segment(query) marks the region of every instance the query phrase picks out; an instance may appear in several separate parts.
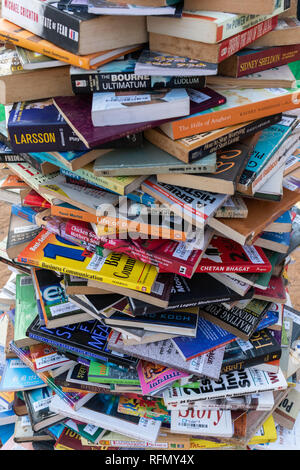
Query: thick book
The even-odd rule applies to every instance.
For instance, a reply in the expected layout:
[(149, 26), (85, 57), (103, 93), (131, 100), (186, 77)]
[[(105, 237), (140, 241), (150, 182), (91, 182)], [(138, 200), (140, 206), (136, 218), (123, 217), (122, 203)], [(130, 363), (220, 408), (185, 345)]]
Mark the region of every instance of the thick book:
[(255, 243), (255, 240), (264, 229), (267, 226), (292, 207), (299, 199), (299, 192), (283, 188), (283, 196), (281, 201), (267, 201), (249, 198), (244, 198), (244, 201), (248, 209), (248, 216), (244, 219), (238, 219), (212, 218), (208, 220), (208, 224), (217, 231), (243, 245), (245, 244), (249, 245)]
[(49, 406), (54, 394), (50, 387), (45, 387), (39, 388), (29, 391), (23, 391), (24, 398), (28, 411), (28, 415), (31, 423), (32, 429), (36, 432), (40, 431), (58, 422), (63, 420), (63, 417), (55, 413), (50, 411)]
[(0, 39), (11, 44), (20, 46), (35, 52), (40, 53), (53, 58), (58, 59), (70, 65), (79, 66), (88, 69), (96, 68), (102, 64), (109, 62), (118, 58), (125, 54), (133, 52), (142, 48), (142, 44), (135, 43), (134, 45), (101, 51), (96, 53), (79, 56), (76, 54), (69, 52), (62, 48), (33, 34), (27, 30), (23, 29), (16, 25), (2, 18), (0, 19)]
[(165, 151), (148, 142), (145, 143), (142, 149), (119, 150), (110, 151), (106, 154), (98, 157), (94, 162), (94, 166), (93, 170), (95, 175), (100, 176), (115, 176), (136, 175), (171, 174), (178, 173), (182, 176), (182, 173), (210, 173), (215, 172), (217, 163), (216, 154), (212, 153), (205, 157), (201, 157), (189, 164), (185, 164)]
[[(277, 0), (267, 0), (262, 3), (260, 0), (252, 0), (251, 3), (243, 1), (237, 0), (222, 0), (221, 4), (219, 0), (185, 0), (184, 4), (186, 9), (192, 11), (196, 10), (209, 11), (218, 11), (222, 10), (224, 12), (240, 14), (251, 14), (255, 15), (270, 14), (274, 11), (277, 5)], [(286, 4), (286, 8), (288, 8), (289, 0)]]
[(38, 225), (18, 216), (11, 212), (8, 231), (7, 239), (6, 252), (10, 259), (16, 258), (21, 251), (40, 233), (40, 228)]
[(14, 341), (17, 346), (20, 347), (28, 346), (35, 343), (35, 341), (33, 341), (26, 336), (26, 330), (36, 316), (38, 311), (36, 298), (33, 283), (31, 276), (18, 274), (16, 277), (16, 301), (15, 310), (14, 333)]
[(238, 51), (251, 44), (256, 39), (260, 38), (275, 28), (278, 22), (278, 18), (276, 15), (275, 17), (268, 19), (257, 25), (251, 27), (229, 38), (215, 44), (210, 44), (194, 40), (180, 38), (176, 36), (167, 35), (160, 33), (149, 33), (149, 48), (153, 51), (157, 51), (174, 55), (185, 56), (188, 49), (189, 53), (189, 58), (199, 60), (199, 56), (205, 61), (209, 63), (218, 64)]
[(278, 67), (295, 61), (300, 60), (300, 46), (297, 44), (292, 44), (287, 46), (278, 46), (255, 49), (246, 49), (238, 52), (224, 61), (219, 66), (219, 71), (220, 75), (232, 77), (236, 77), (236, 78), (270, 69), (270, 67)]
[(57, 271), (95, 280), (105, 283), (121, 286), (146, 293), (150, 293), (157, 276), (157, 271), (155, 267), (133, 259), (125, 255), (118, 253), (112, 253), (106, 258), (88, 252), (82, 247), (77, 246), (43, 229), (38, 236), (28, 245), (18, 257), (19, 262), (34, 266)]
[(138, 374), (136, 370), (128, 370), (112, 366), (108, 363), (101, 363), (91, 359), (88, 371), (88, 381), (97, 383), (120, 384), (136, 385), (140, 385)]
[(187, 361), (207, 353), (213, 350), (224, 346), (233, 341), (237, 338), (232, 334), (207, 320), (200, 316), (199, 315), (196, 336), (194, 337), (185, 337), (181, 336), (173, 338), (171, 340), (184, 360)]
[(298, 44), (300, 36), (300, 21), (295, 17), (290, 18), (282, 18), (278, 19), (278, 23), (275, 29), (267, 34), (265, 38), (260, 38), (254, 41), (249, 47), (254, 49), (263, 47), (278, 46), (287, 46), (291, 44)]
[(215, 87), (216, 92), (217, 90), (227, 98), (227, 103), (213, 109), (173, 121), (160, 126), (163, 131), (172, 139), (176, 139), (190, 136), (196, 133), (201, 133), (221, 128), (223, 127), (225, 122), (229, 126), (249, 121), (250, 114), (252, 119), (259, 119), (263, 117), (269, 116), (275, 113), (288, 111), (294, 109), (298, 102), (299, 98), (299, 93), (298, 89), (243, 89), (219, 89)]
[(215, 305), (208, 305), (201, 307), (200, 314), (206, 319), (223, 328), (229, 332), (246, 341), (251, 337), (268, 309), (269, 302), (262, 300), (254, 299), (243, 309), (234, 306), (228, 309), (223, 304)]
[(144, 181), (141, 186), (144, 191), (152, 196), (157, 201), (168, 206), (171, 206), (173, 211), (188, 222), (203, 229), (205, 224), (213, 217), (218, 208), (222, 206), (228, 197), (228, 194), (218, 194), (203, 190), (191, 189), (187, 187), (180, 187), (165, 183), (158, 182), (156, 177), (152, 176)]
[(54, 397), (50, 405), (50, 410), (63, 415), (63, 416), (93, 425), (102, 427), (107, 430), (112, 431), (119, 432), (138, 439), (142, 438), (151, 442), (155, 442), (157, 438), (161, 426), (161, 422), (152, 419), (135, 417), (121, 414), (117, 412), (118, 402), (118, 398), (110, 395), (96, 394), (87, 404), (74, 413), (59, 397)]
[(127, 356), (117, 355), (112, 352), (107, 348), (108, 340), (111, 329), (103, 325), (97, 320), (75, 324), (70, 327), (69, 326), (51, 329), (44, 327), (40, 327), (38, 317), (36, 317), (28, 328), (27, 333), (28, 337), (35, 338), (36, 340), (53, 346), (64, 352), (70, 352), (76, 356), (80, 356), (97, 359), (101, 361), (106, 361), (129, 367), (134, 367), (137, 361)]
[[(146, 129), (155, 127), (169, 120), (168, 119), (141, 123), (99, 127), (94, 127), (92, 121), (91, 116), (92, 102), (93, 98), (92, 95), (77, 95), (66, 97), (60, 96), (54, 98), (53, 102), (65, 119), (75, 132), (88, 148), (95, 148), (102, 144), (130, 134), (144, 131)], [(207, 100), (195, 93), (199, 90), (195, 90), (194, 101), (190, 99), (190, 113), (196, 113), (200, 109), (206, 109), (205, 104)], [(216, 95), (211, 90), (209, 96), (217, 96), (218, 100), (222, 98), (222, 103), (225, 99), (222, 93)], [(208, 97), (208, 93), (206, 93), (206, 98)]]
[(71, 67), (70, 73), (73, 92), (76, 94), (90, 94), (96, 92), (106, 92), (121, 91), (125, 90), (130, 91), (134, 91), (153, 90), (163, 88), (181, 88), (185, 87), (202, 88), (205, 86), (205, 77), (201, 76), (167, 76), (161, 77), (158, 73), (156, 77), (145, 74), (135, 74), (136, 60), (132, 59), (113, 61), (104, 65), (93, 71), (87, 71), (81, 68)]
[[(230, 302), (241, 299), (241, 296), (218, 281), (212, 278), (209, 274), (203, 273), (195, 273), (190, 280), (181, 276), (175, 275), (168, 303), (165, 309), (170, 310), (181, 308), (198, 307), (213, 304), (220, 304), (223, 302)], [(129, 297), (130, 306), (134, 314), (139, 315), (143, 315), (147, 313), (153, 313), (159, 311), (159, 307), (150, 304), (135, 298)], [(254, 292), (250, 290), (247, 294), (248, 298), (252, 298)]]
[(255, 245), (240, 245), (234, 241), (227, 238), (215, 235), (211, 240), (210, 243), (200, 261), (196, 270), (196, 272), (217, 272), (228, 273), (232, 272), (247, 273), (256, 272), (260, 273), (265, 272), (270, 272), (272, 267), (270, 262), (263, 249)]
[(185, 163), (190, 163), (197, 159), (202, 158), (226, 147), (234, 143), (237, 143), (250, 136), (280, 121), (281, 113), (233, 126), (221, 128), (217, 130), (207, 132), (176, 140), (172, 139), (158, 128), (148, 129), (144, 132), (145, 139)]
[(220, 375), (220, 380), (199, 380), (199, 387), (172, 387), (163, 392), (164, 401), (166, 405), (194, 402), (201, 400), (222, 398), (266, 391), (270, 391), (283, 390), (287, 389), (287, 383), (280, 369), (278, 373), (269, 373), (251, 368), (241, 371), (235, 371)]
[(268, 226), (265, 228), (264, 232), (288, 233), (292, 231), (292, 222), (291, 211), (287, 211), (284, 213)]
[(148, 344), (135, 346), (127, 346), (123, 343), (122, 338), (120, 333), (113, 331), (109, 339), (109, 348), (114, 351), (124, 354), (129, 354), (134, 357), (163, 366), (173, 368), (191, 375), (199, 376), (203, 376), (218, 378), (219, 376), (221, 364), (223, 359), (224, 349), (220, 348), (198, 357), (189, 361), (185, 361), (178, 352), (171, 340), (166, 340)]
[(84, 311), (68, 299), (68, 297), (65, 293), (64, 289), (61, 284), (61, 279), (52, 271), (44, 269), (34, 269), (32, 271), (32, 275), (35, 282), (43, 316), (44, 323), (47, 328), (52, 328), (88, 321), (92, 318)]
[(281, 13), (285, 10), (285, 2), (281, 0), (271, 14), (267, 15), (238, 15), (231, 13), (225, 13), (221, 11), (216, 12), (208, 11), (189, 11), (184, 9), (181, 18), (155, 17), (147, 17), (147, 28), (148, 32), (171, 36), (175, 36), (180, 38), (212, 44), (220, 42), (231, 37)]
[(61, 96), (69, 96), (73, 94), (69, 76), (69, 66), (59, 67), (54, 69), (24, 70), (18, 60), (15, 49), (7, 48), (1, 45), (0, 50), (0, 83), (2, 84), (0, 94), (0, 103), (5, 105), (23, 100), (36, 100), (58, 95)]
[(254, 367), (261, 364), (280, 359), (281, 355), (281, 344), (279, 344), (273, 336), (268, 328), (266, 328), (259, 331), (254, 332), (247, 342), (238, 338), (226, 346), (222, 366), (221, 373), (225, 373), (250, 367)]
[[(18, 0), (13, 3), (7, 2), (3, 4), (2, 15), (4, 18), (60, 47), (75, 54), (82, 55), (98, 52), (100, 47), (104, 51), (119, 47), (142, 43), (147, 41), (145, 22), (144, 18), (138, 18), (102, 16), (100, 17), (86, 13), (67, 12), (58, 8), (55, 2), (46, 2), (39, 0)], [(99, 41), (99, 33), (101, 36), (101, 41)]]
[(217, 167), (214, 172), (207, 174), (186, 172), (184, 173), (179, 170), (171, 174), (157, 174), (157, 181), (161, 183), (171, 184), (177, 186), (204, 190), (219, 193), (233, 195), (235, 194), (239, 178), (245, 167), (249, 162), (250, 154), (253, 146), (240, 142), (217, 151)]

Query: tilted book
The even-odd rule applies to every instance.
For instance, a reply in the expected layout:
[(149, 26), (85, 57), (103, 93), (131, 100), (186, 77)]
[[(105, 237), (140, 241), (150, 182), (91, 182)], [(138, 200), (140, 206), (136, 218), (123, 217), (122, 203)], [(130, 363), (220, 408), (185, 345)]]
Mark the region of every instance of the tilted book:
[(130, 370), (123, 368), (119, 368), (114, 365), (107, 363), (102, 363), (91, 359), (88, 371), (88, 380), (89, 382), (113, 384), (114, 383), (119, 384), (140, 385), (139, 377), (136, 370)]
[(97, 359), (101, 361), (109, 361), (117, 364), (129, 366), (130, 367), (136, 365), (137, 361), (135, 359), (122, 355), (118, 355), (110, 351), (107, 347), (108, 339), (111, 329), (102, 325), (99, 321), (94, 319), (88, 322), (84, 322), (76, 324), (70, 327), (69, 326), (51, 329), (39, 326), (38, 318), (36, 317), (27, 330), (28, 337), (35, 338), (37, 341), (46, 343), (58, 348), (64, 352), (69, 352), (77, 356), (82, 356)]
[(15, 310), (14, 333), (14, 341), (18, 347), (28, 346), (36, 342), (26, 336), (26, 330), (36, 316), (38, 311), (37, 308), (37, 303), (33, 283), (31, 276), (18, 274), (16, 277), (16, 301)]
[(174, 369), (161, 366), (157, 364), (151, 363), (144, 361), (139, 361), (137, 371), (143, 395), (150, 395), (154, 394), (159, 390), (166, 387), (169, 384), (183, 377), (187, 377), (189, 375)]
[(263, 117), (269, 116), (275, 113), (288, 111), (294, 109), (299, 103), (299, 89), (252, 89), (248, 88), (244, 89), (218, 89), (216, 86), (215, 89), (224, 95), (227, 99), (227, 103), (218, 107), (205, 111), (161, 125), (161, 129), (172, 139), (184, 138), (195, 134), (210, 131), (224, 127), (224, 125), (229, 126), (238, 124), (249, 121), (249, 115), (253, 119), (259, 119)]
[(216, 157), (215, 152), (203, 158), (196, 160), (189, 164), (185, 164), (171, 155), (148, 142), (145, 142), (141, 153), (141, 149), (119, 150), (111, 151), (106, 154), (101, 156), (94, 161), (93, 171), (95, 175), (104, 176), (112, 176), (139, 175), (143, 174), (146, 175), (172, 173), (210, 173), (216, 171)]
[(95, 254), (88, 252), (82, 247), (72, 244), (66, 240), (43, 229), (38, 236), (28, 245), (18, 257), (18, 261), (21, 263), (52, 270), (85, 278), (92, 279), (105, 283), (117, 285), (147, 293), (149, 294), (157, 276), (157, 271), (155, 267), (130, 258), (120, 253), (111, 253), (105, 258)]
[(29, 391), (24, 391), (24, 399), (28, 410), (28, 414), (33, 430), (37, 432), (50, 426), (58, 422), (63, 420), (63, 417), (49, 410), (49, 405), (54, 395), (54, 394), (50, 387), (44, 387)]
[(113, 331), (110, 336), (108, 346), (113, 351), (132, 356), (149, 362), (176, 369), (191, 375), (213, 377), (218, 379), (224, 353), (224, 348), (219, 348), (205, 355), (203, 355), (189, 361), (185, 361), (181, 356), (171, 341), (172, 340), (166, 340), (148, 344), (136, 346), (127, 346), (123, 343), (121, 335), (117, 332)]
[(243, 309), (234, 306), (228, 309), (221, 304), (217, 305), (207, 305), (201, 308), (201, 315), (208, 320), (220, 326), (233, 334), (246, 341), (251, 337), (267, 310), (269, 303), (266, 301), (254, 299), (247, 305), (247, 307)]
[(46, 386), (39, 376), (28, 367), (24, 363), (23, 361), (18, 358), (10, 358), (6, 360), (6, 361), (3, 373), (1, 378), (0, 385), (0, 391), (19, 391), (30, 390)]
[(221, 375), (219, 380), (201, 379), (197, 385), (194, 383), (192, 387), (173, 387), (163, 392), (164, 401), (166, 405), (194, 402), (201, 400), (221, 398), (226, 398), (232, 396), (242, 395), (266, 391), (285, 390), (287, 387), (287, 383), (280, 369), (278, 373), (269, 373), (251, 368), (241, 371), (234, 371)]
[(169, 153), (178, 159), (186, 163), (190, 163), (196, 160), (226, 147), (258, 132), (269, 126), (279, 122), (281, 118), (281, 114), (275, 114), (275, 115), (240, 124), (219, 129), (201, 134), (192, 135), (192, 136), (176, 140), (172, 139), (158, 128), (149, 129), (144, 132), (144, 135), (147, 140), (156, 146)]
[(7, 240), (6, 251), (9, 258), (13, 259), (17, 257), (18, 255), (28, 244), (31, 241), (38, 235), (41, 230), (39, 226), (35, 223), (30, 222), (25, 219), (18, 216), (11, 212), (8, 231)]
[(228, 197), (228, 194), (217, 194), (205, 191), (175, 186), (170, 184), (157, 182), (155, 177), (151, 177), (142, 183), (142, 189), (161, 203), (171, 207), (174, 212), (179, 215), (192, 224), (203, 228), (205, 223), (214, 215), (218, 208), (222, 206)]
[(270, 15), (238, 15), (231, 13), (203, 11), (192, 11), (184, 10), (180, 19), (175, 18), (151, 17), (147, 17), (147, 26), (148, 32), (162, 34), (212, 44), (222, 41), (281, 13), (285, 10), (285, 2), (282, 0), (277, 3), (277, 7)]

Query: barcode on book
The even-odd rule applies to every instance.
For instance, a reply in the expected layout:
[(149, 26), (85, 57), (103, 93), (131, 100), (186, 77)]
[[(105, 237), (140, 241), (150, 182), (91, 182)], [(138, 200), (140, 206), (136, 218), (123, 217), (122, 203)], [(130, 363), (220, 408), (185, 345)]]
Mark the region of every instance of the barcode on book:
[(20, 281), (20, 285), (22, 286), (31, 285), (33, 284), (32, 278), (28, 276), (29, 277), (22, 277)]
[(68, 358), (65, 357), (56, 353), (55, 353), (44, 356), (35, 360), (36, 368), (38, 369), (43, 368), (46, 366), (50, 366), (54, 364), (57, 364), (68, 361)]
[(264, 262), (254, 246), (251, 246), (245, 245), (243, 246), (244, 250), (251, 261), (252, 263), (259, 264), (263, 264)]
[(36, 412), (37, 412), (46, 408), (48, 408), (52, 398), (52, 396), (42, 399), (35, 402), (33, 402), (33, 407)]
[(104, 257), (94, 254), (90, 262), (87, 266), (87, 269), (90, 270), (99, 272), (103, 266), (106, 260)]
[(49, 307), (52, 316), (55, 316), (64, 314), (79, 310), (78, 309), (78, 306), (71, 302), (67, 302), (65, 303), (52, 306)]
[(184, 427), (195, 428), (199, 429), (204, 428), (202, 429), (208, 428), (208, 425), (203, 423), (201, 423), (198, 421), (193, 421), (185, 419), (184, 419), (180, 421), (179, 420), (177, 425), (180, 427)]
[(94, 435), (99, 428), (99, 427), (96, 426), (91, 424), (87, 424), (83, 429), (85, 432), (91, 435)]
[(164, 288), (164, 284), (160, 282), (156, 281), (155, 281), (152, 287), (151, 292), (154, 294), (161, 296), (163, 294)]
[(183, 260), (187, 260), (191, 254), (192, 252), (192, 250), (187, 249), (185, 243), (181, 242), (177, 244), (177, 246), (173, 253), (173, 257), (178, 258)]

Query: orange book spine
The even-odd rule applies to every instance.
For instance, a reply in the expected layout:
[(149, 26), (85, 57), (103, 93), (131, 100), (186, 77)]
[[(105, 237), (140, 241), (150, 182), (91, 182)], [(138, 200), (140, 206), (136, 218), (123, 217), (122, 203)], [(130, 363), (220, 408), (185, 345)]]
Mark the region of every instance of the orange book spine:
[(225, 127), (231, 126), (252, 120), (256, 120), (264, 117), (298, 108), (300, 105), (300, 89), (291, 93), (271, 98), (260, 102), (250, 103), (240, 106), (234, 107), (230, 109), (220, 109), (222, 110), (192, 116), (175, 121), (169, 124), (172, 130), (174, 140), (210, 131)]
[(83, 56), (73, 54), (41, 38), (26, 30), (21, 28), (2, 18), (0, 20), (0, 40), (6, 42), (37, 52), (50, 57), (54, 59), (62, 61), (75, 66), (87, 69), (91, 68), (90, 60), (100, 54), (94, 54)]

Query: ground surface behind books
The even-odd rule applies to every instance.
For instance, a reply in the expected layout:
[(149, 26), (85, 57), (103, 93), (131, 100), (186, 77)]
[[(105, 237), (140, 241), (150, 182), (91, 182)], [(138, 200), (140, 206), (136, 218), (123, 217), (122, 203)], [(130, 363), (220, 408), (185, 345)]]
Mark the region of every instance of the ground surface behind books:
[[(292, 254), (293, 263), (290, 264), (288, 270), (289, 280), (290, 282), (289, 291), (294, 309), (300, 310), (300, 247)], [(10, 211), (10, 207), (7, 203), (0, 201), (0, 240), (2, 240), (7, 234), (9, 218)], [(4, 263), (0, 263), (0, 288), (2, 288), (10, 276), (10, 272)], [(0, 172), (0, 179), (1, 177), (1, 170)]]

